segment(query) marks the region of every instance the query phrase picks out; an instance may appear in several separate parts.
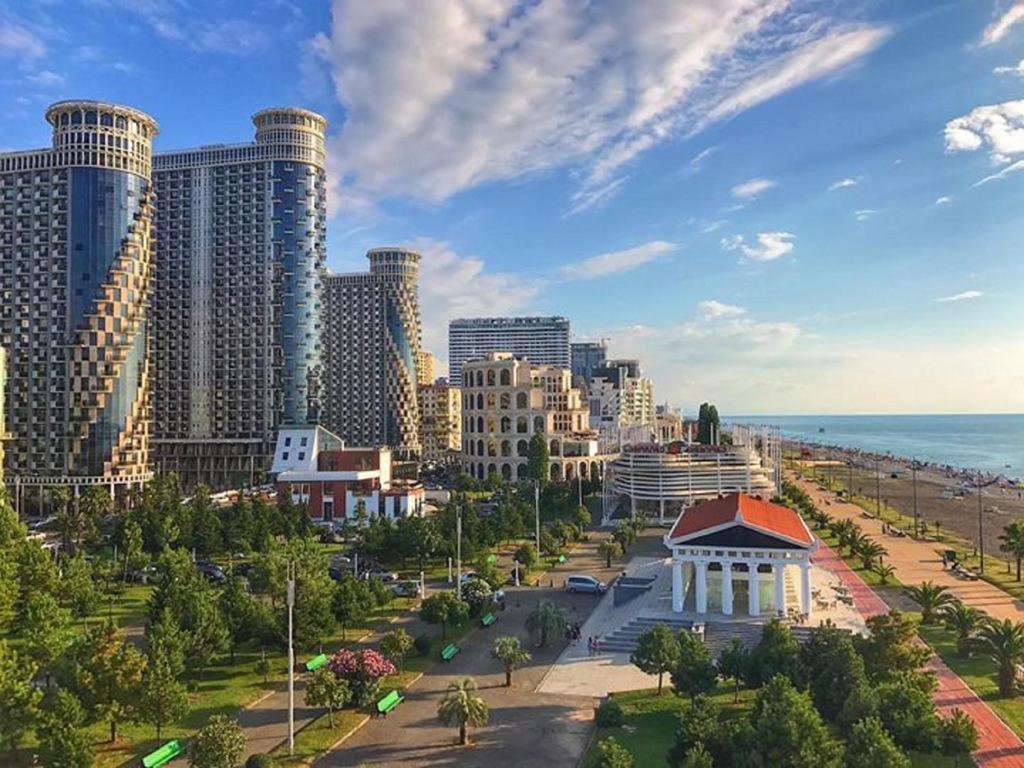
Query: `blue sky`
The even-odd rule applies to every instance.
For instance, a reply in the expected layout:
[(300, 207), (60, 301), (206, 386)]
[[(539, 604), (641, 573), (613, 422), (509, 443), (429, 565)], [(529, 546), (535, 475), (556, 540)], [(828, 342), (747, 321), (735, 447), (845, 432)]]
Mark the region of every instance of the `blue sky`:
[(329, 265), (337, 270), (362, 269), (368, 246), (412, 243), (424, 252), (422, 295), (425, 345), (444, 358), (448, 318), (499, 313), (556, 313), (569, 315), (578, 338), (606, 337), (615, 355), (640, 357), (661, 399), (693, 411), (701, 400), (714, 400), (723, 412), (1024, 412), (1024, 247), (1024, 0), (836, 1), (812, 0), (647, 0), (643, 3), (560, 0), (417, 0), (341, 0), (330, 2), (177, 0), (0, 1), (0, 75), (3, 91), (0, 149), (24, 149), (48, 143), (44, 107), (59, 98), (111, 99), (147, 110), (161, 123), (158, 150), (250, 139), (250, 114), (269, 105), (295, 104), (318, 110), (329, 119), (331, 206)]

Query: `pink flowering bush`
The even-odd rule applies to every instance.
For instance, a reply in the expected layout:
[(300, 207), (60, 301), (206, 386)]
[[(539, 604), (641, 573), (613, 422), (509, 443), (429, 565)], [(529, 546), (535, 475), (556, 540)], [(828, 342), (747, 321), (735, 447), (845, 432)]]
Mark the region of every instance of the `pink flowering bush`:
[(357, 706), (365, 706), (376, 699), (381, 678), (395, 674), (397, 670), (394, 664), (378, 651), (370, 648), (355, 651), (345, 648), (335, 653), (329, 661), (329, 668), (337, 676), (348, 681), (353, 695), (353, 700)]

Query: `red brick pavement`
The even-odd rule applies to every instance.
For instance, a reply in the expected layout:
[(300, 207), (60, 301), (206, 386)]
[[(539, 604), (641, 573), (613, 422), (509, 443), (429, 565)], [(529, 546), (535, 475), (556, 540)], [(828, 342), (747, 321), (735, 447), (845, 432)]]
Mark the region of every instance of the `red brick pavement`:
[[(1024, 742), (936, 655), (929, 664), (937, 674), (938, 688), (935, 694), (935, 703), (940, 712), (948, 712), (957, 707), (973, 718), (978, 731), (979, 747), (972, 755), (979, 768), (1021, 768), (1024, 764)], [(819, 548), (812, 558), (816, 564), (835, 573), (850, 592), (856, 607), (863, 616), (868, 617), (888, 612), (888, 605), (827, 545), (819, 540)]]

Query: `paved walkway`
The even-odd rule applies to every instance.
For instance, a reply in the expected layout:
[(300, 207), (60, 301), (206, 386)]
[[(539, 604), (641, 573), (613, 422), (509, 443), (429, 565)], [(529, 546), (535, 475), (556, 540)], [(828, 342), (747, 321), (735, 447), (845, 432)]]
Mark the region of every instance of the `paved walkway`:
[(983, 611), (1000, 620), (1008, 618), (1014, 621), (1024, 621), (1024, 604), (997, 587), (982, 580), (970, 582), (957, 578), (951, 571), (944, 568), (938, 550), (942, 548), (942, 544), (883, 534), (881, 521), (867, 516), (862, 508), (851, 503), (838, 500), (833, 493), (819, 490), (816, 485), (805, 480), (797, 480), (796, 484), (810, 494), (815, 504), (834, 518), (855, 520), (866, 534), (870, 535), (889, 551), (885, 562), (894, 568), (897, 577), (904, 585), (917, 585), (928, 580), (945, 587), (960, 600)]
[[(936, 705), (940, 712), (947, 713), (955, 708), (961, 709), (973, 719), (978, 731), (979, 747), (972, 755), (979, 768), (1019, 768), (1024, 765), (1024, 744), (1018, 735), (1009, 728), (938, 656), (934, 656), (928, 666), (936, 672), (938, 687), (934, 697)], [(849, 590), (858, 609), (867, 617), (888, 612), (889, 606), (827, 545), (821, 541), (819, 550), (814, 557), (820, 564), (834, 570)]]

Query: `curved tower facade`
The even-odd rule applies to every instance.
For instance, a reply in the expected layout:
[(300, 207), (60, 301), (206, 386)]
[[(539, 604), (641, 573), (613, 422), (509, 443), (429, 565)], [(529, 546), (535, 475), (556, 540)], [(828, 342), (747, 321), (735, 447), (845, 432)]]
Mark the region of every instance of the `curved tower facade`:
[(60, 102), (51, 106), (45, 116), (53, 128), (53, 149), (0, 155), (0, 290), (5, 298), (0, 318), (0, 344), (9, 350), (8, 427), (13, 437), (8, 446), (7, 466), (17, 485), (92, 484), (116, 485), (144, 481), (148, 476), (150, 418), (149, 307), (153, 261), (154, 192), (151, 184), (152, 140), (158, 130), (155, 120), (138, 110), (114, 104), (84, 100)]
[(188, 488), (202, 482), (217, 488), (252, 481), (260, 470), (268, 469), (278, 425), (315, 423), (319, 418), (321, 394), (320, 283), (325, 255), (326, 199), (324, 117), (298, 108), (272, 108), (254, 114), (255, 141), (243, 144), (216, 145), (158, 154), (154, 160), (154, 180), (158, 195), (155, 303), (159, 331), (155, 341), (154, 448), (157, 469), (177, 472)]

